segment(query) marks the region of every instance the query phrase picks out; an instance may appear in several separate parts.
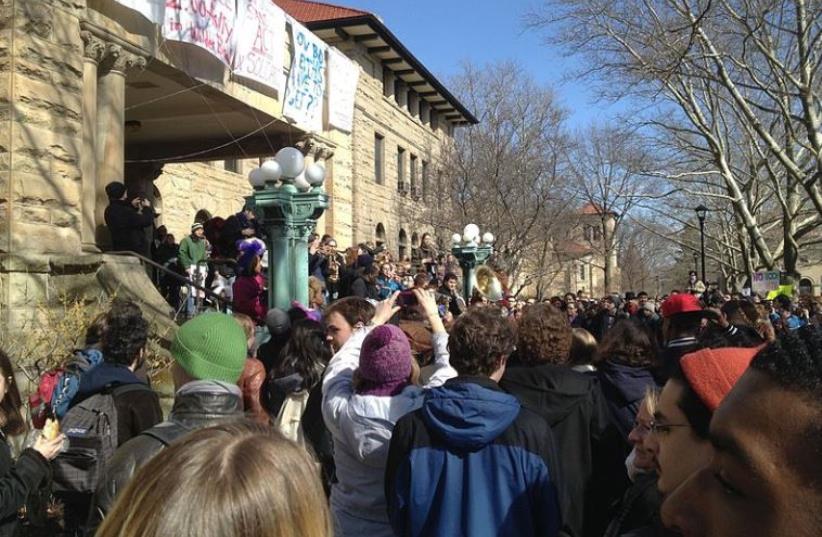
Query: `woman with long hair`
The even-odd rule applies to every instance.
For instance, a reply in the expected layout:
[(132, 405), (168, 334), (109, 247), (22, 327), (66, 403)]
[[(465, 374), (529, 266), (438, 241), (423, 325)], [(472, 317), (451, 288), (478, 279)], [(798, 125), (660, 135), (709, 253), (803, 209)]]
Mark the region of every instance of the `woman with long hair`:
[(18, 511), (26, 505), (26, 500), (47, 478), (51, 473), (49, 463), (61, 450), (65, 436), (59, 433), (55, 439), (48, 439), (43, 435), (39, 435), (32, 447), (24, 450), (15, 463), (8, 440), (8, 436), (22, 434), (26, 429), (24, 421), (20, 413), (21, 399), (10, 360), (6, 353), (0, 350), (0, 411), (0, 533), (2, 537), (16, 535), (20, 524)]
[(238, 536), (271, 537), (328, 537), (333, 535), (326, 501), (315, 467), (307, 453), (275, 430), (249, 422), (216, 426), (196, 431), (174, 443), (143, 466), (120, 495), (96, 535), (100, 537), (215, 537)]
[(333, 354), (327, 340), (324, 328), (320, 323), (310, 319), (301, 319), (293, 323), (291, 336), (279, 355), (278, 364), (269, 374), (266, 384), (264, 399), (266, 408), (275, 426), (288, 438), (310, 449), (321, 466), (323, 482), (326, 492), (330, 492), (330, 486), (334, 476), (333, 446), (330, 434), (325, 426), (321, 412), (322, 395), (320, 382), (326, 366)]

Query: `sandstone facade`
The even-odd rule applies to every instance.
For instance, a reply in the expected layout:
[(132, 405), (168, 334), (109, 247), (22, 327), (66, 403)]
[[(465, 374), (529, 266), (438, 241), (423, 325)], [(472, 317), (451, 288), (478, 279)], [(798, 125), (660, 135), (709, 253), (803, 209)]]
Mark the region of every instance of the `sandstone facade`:
[[(237, 211), (251, 192), (246, 177), (250, 169), (282, 147), (293, 144), (302, 149), (308, 161), (323, 160), (328, 171), (325, 186), (332, 204), (318, 223), (318, 232), (334, 234), (340, 246), (368, 240), (383, 240), (395, 251), (402, 247), (406, 255), (423, 232), (435, 230), (421, 217), (428, 192), (422, 191), (424, 169), (430, 186), (434, 181), (440, 148), (450, 138), (449, 120), (432, 121), (432, 113), (403, 81), (399, 81), (366, 43), (339, 32), (339, 39), (325, 39), (355, 60), (361, 69), (352, 133), (333, 129), (318, 133), (304, 132), (283, 118), (281, 98), (274, 91), (232, 76), (229, 70), (198, 49), (158, 40), (156, 26), (112, 0), (0, 0), (0, 325), (5, 332), (35, 318), (38, 307), (65, 293), (91, 297), (118, 287), (116, 282), (103, 285), (100, 279), (129, 280), (127, 266), (103, 253), (109, 244), (103, 214), (108, 202), (103, 187), (117, 179), (155, 199), (161, 220), (178, 239), (187, 234), (196, 212), (202, 209), (224, 217)], [(382, 136), (382, 181), (375, 178), (375, 135)], [(225, 170), (224, 161), (238, 159), (237, 172)], [(403, 172), (398, 169), (397, 148), (404, 148)], [(152, 292), (148, 287), (138, 286), (137, 296)], [(153, 296), (144, 298), (147, 303), (160, 304)], [(135, 268), (134, 278), (145, 277)], [(108, 271), (107, 263), (121, 268)]]

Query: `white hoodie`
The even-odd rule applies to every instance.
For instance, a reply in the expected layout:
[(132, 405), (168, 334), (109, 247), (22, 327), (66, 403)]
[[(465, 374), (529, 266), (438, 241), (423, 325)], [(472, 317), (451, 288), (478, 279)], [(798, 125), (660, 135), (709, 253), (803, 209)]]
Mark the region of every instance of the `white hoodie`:
[(450, 365), (447, 347), (448, 333), (438, 332), (431, 335), (434, 352), (434, 371), (425, 387), (409, 386), (395, 396), (358, 395), (354, 393), (352, 382), (353, 374), (358, 366), (361, 347), (364, 339), (373, 327), (366, 327), (355, 332), (328, 364), (322, 387), (323, 398), (322, 411), (325, 423), (333, 438), (337, 481), (332, 487), (331, 506), (338, 532), (344, 537), (394, 537), (388, 520), (384, 492), (384, 473), (393, 427), (402, 416), (421, 407), (425, 388), (437, 387), (458, 374)]

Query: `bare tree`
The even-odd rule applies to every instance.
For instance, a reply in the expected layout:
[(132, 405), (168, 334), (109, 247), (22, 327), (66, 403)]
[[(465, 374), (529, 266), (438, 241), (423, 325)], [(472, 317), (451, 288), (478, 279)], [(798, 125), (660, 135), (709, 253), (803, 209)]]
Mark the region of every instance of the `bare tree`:
[(741, 266), (749, 272), (756, 267), (774, 268), (781, 260), (787, 272), (796, 273), (798, 254), (803, 245), (819, 241), (815, 232), (822, 221), (822, 117), (819, 69), (822, 58), (822, 4), (813, 0), (642, 0), (549, 0), (534, 24), (555, 28), (554, 39), (574, 52), (583, 52), (589, 61), (587, 73), (608, 81), (602, 92), (612, 97), (631, 95), (649, 106), (644, 115), (677, 161), (675, 166), (657, 168), (656, 175), (674, 182), (690, 194), (732, 208), (733, 220), (725, 230), (748, 236), (733, 247), (744, 252)]
[(563, 115), (550, 89), (539, 85), (516, 64), (508, 62), (481, 67), (465, 64), (462, 73), (451, 82), (461, 100), (474, 111), (480, 121), (478, 125), (458, 130), (453, 143), (443, 148), (437, 203), (428, 202), (429, 209), (423, 217), (445, 223), (455, 230), (470, 222), (496, 235), (494, 264), (520, 289), (537, 277), (541, 267), (529, 261), (539, 257), (566, 207), (560, 186), (567, 140), (562, 131)]
[(572, 197), (583, 204), (583, 211), (597, 216), (599, 224), (593, 229), (585, 229), (584, 238), (599, 258), (603, 260), (604, 282), (606, 292), (610, 292), (615, 284), (619, 284), (615, 277), (619, 247), (619, 239), (622, 222), (640, 201), (654, 194), (653, 183), (641, 176), (641, 171), (647, 167), (647, 155), (636, 142), (636, 137), (631, 132), (613, 125), (593, 125), (577, 134), (574, 148), (571, 152), (569, 165), (572, 172), (572, 180), (568, 182), (567, 187)]

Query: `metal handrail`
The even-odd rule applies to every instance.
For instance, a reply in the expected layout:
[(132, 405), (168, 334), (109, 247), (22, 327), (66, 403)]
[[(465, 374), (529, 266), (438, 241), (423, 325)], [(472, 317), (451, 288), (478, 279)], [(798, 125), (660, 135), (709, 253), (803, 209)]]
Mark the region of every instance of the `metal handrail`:
[(227, 300), (223, 297), (206, 288), (195, 283), (190, 279), (138, 253), (131, 251), (108, 251), (104, 254), (135, 257), (152, 266), (162, 271), (166, 274), (177, 280), (202, 292), (207, 296), (220, 302), (226, 307), (233, 307), (233, 302)]

